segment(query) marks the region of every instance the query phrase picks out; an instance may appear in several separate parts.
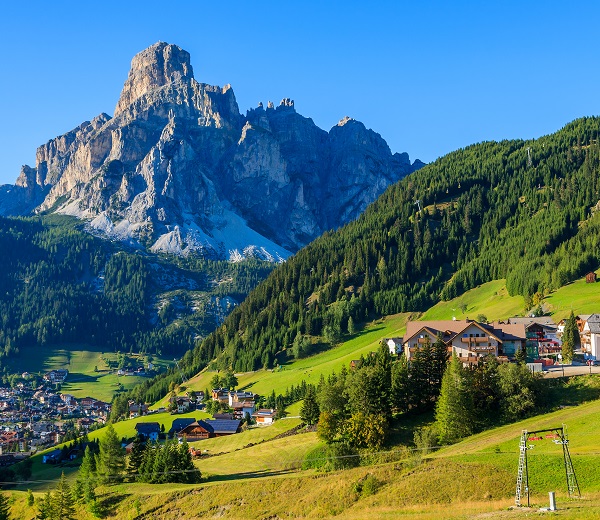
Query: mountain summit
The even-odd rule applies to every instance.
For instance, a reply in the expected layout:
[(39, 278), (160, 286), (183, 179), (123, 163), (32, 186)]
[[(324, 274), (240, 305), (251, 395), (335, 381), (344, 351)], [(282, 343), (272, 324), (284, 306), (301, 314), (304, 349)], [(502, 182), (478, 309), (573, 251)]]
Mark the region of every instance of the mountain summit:
[(213, 86), (198, 82), (194, 77), (189, 53), (177, 46), (159, 41), (135, 56), (112, 117), (104, 113), (38, 148), (35, 168), (24, 166), (15, 185), (0, 187), (0, 214), (11, 215), (47, 211), (73, 215), (88, 221), (90, 229), (111, 238), (141, 243), (152, 250), (183, 254), (194, 250), (212, 258), (238, 260), (249, 256), (280, 261), (330, 228), (335, 228), (357, 217), (386, 187), (422, 165), (420, 161), (411, 164), (407, 154), (393, 154), (381, 136), (349, 117), (327, 132), (296, 112), (293, 100), (283, 99), (277, 108), (271, 101), (241, 115), (231, 86)]

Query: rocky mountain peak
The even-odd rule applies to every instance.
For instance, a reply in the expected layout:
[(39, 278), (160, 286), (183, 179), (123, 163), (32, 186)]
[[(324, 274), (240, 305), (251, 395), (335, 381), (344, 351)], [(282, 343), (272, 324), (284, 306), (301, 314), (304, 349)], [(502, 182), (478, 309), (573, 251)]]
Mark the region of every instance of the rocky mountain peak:
[(354, 119), (348, 116), (346, 116), (340, 120), (337, 125), (338, 126), (340, 127), (343, 126), (352, 121), (354, 121)]
[(37, 148), (35, 168), (24, 167), (15, 185), (0, 186), (0, 215), (29, 214), (32, 210), (61, 212), (87, 220), (90, 230), (111, 238), (143, 244), (151, 250), (182, 254), (196, 252), (217, 259), (241, 260), (250, 256), (276, 261), (284, 259), (328, 229), (336, 228), (357, 217), (384, 189), (421, 165), (411, 163), (407, 154), (392, 154), (384, 139), (358, 121), (346, 117), (328, 132), (297, 112), (293, 100), (285, 97), (277, 106), (271, 101), (241, 115), (231, 86), (208, 85), (194, 80), (189, 53), (175, 45), (159, 42), (135, 55), (113, 117), (103, 114)]
[(115, 117), (123, 111), (136, 100), (148, 92), (172, 83), (193, 79), (193, 71), (190, 61), (190, 54), (186, 51), (177, 46), (163, 42), (159, 42), (138, 53), (131, 62), (131, 68), (115, 110)]

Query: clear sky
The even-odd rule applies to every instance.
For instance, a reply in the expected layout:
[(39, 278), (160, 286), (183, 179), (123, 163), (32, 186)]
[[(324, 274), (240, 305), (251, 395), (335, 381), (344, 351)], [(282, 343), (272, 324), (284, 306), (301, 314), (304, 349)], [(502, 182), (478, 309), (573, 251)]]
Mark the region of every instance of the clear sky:
[(0, 183), (14, 183), (22, 164), (34, 165), (36, 147), (105, 111), (112, 115), (133, 55), (159, 40), (179, 45), (190, 52), (196, 80), (215, 85), (231, 84), (242, 112), (262, 101), (293, 98), (297, 111), (327, 130), (348, 114), (384, 136), (393, 152), (407, 151), (411, 158), (428, 162), (455, 149), (484, 140), (538, 137), (555, 131), (577, 117), (598, 114), (600, 1), (553, 1), (365, 1), (202, 1), (106, 0), (98, 2), (59, 1), (4, 2), (0, 16), (0, 41), (3, 49), (0, 70)]

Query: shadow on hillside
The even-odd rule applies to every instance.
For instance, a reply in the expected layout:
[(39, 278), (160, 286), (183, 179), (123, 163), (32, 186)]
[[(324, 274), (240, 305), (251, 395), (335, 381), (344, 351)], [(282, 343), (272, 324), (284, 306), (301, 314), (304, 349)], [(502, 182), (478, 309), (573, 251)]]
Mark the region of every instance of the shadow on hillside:
[(244, 472), (221, 475), (212, 475), (206, 480), (209, 482), (216, 482), (236, 480), (257, 478), (270, 477), (284, 475), (296, 472), (294, 469), (284, 469), (280, 470), (263, 470)]
[(86, 374), (80, 373), (69, 373), (69, 374), (65, 382), (68, 383), (90, 383), (97, 382), (99, 376), (94, 376)]
[(109, 514), (114, 515), (119, 505), (127, 498), (132, 495), (129, 493), (127, 494), (111, 494), (107, 496), (102, 497), (98, 502), (101, 510), (102, 510), (103, 516), (107, 516)]
[(593, 400), (600, 399), (600, 379), (596, 376), (587, 376), (580, 376), (572, 377), (565, 381), (557, 380), (550, 388), (549, 392), (550, 402), (565, 406), (569, 406), (576, 405)]

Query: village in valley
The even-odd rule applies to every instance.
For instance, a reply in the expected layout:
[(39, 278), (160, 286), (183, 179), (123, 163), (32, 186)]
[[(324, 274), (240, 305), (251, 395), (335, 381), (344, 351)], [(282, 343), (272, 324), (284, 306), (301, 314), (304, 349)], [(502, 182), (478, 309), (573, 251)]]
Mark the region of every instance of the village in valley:
[[(7, 467), (24, 460), (38, 452), (45, 451), (42, 459), (42, 464), (57, 464), (70, 461), (82, 456), (87, 442), (71, 444), (71, 449), (59, 449), (44, 451), (54, 446), (75, 440), (106, 424), (110, 416), (111, 404), (91, 397), (78, 398), (58, 390), (69, 378), (68, 369), (55, 369), (40, 376), (24, 372), (12, 387), (0, 387), (0, 420), (2, 424), (0, 434), (0, 467)], [(168, 438), (185, 439), (189, 442), (239, 433), (245, 423), (263, 426), (272, 424), (276, 416), (276, 409), (258, 409), (255, 403), (264, 401), (252, 392), (230, 390), (225, 388), (217, 388), (206, 394), (202, 391), (170, 397), (168, 408), (150, 409), (148, 404), (129, 401), (127, 405), (127, 418), (135, 422), (134, 433), (145, 441), (158, 441)], [(149, 420), (153, 415), (168, 412), (174, 416), (165, 432), (165, 424)], [(207, 408), (214, 411), (211, 419), (196, 419), (188, 417), (191, 412), (200, 411), (205, 418)], [(123, 446), (128, 453), (132, 446), (131, 439), (123, 439)], [(120, 375), (127, 375), (138, 371), (119, 369)], [(199, 455), (200, 451), (192, 448), (192, 455)], [(176, 418), (183, 413), (185, 418)]]
[[(504, 321), (488, 322), (483, 315), (479, 319), (407, 321), (404, 337), (381, 338), (393, 357), (406, 356), (409, 363), (418, 348), (443, 340), (449, 356), (456, 355), (465, 366), (484, 362), (486, 356), (494, 356), (499, 363), (524, 362), (532, 372), (565, 375), (565, 368), (572, 371), (567, 374), (585, 373), (600, 362), (600, 314), (575, 316), (580, 343), (570, 363), (562, 359), (562, 339), (567, 319), (556, 322), (549, 316), (512, 317)], [(78, 398), (58, 390), (69, 377), (68, 369), (50, 370), (42, 376), (23, 372), (15, 385), (0, 389), (0, 417), (3, 423), (0, 435), (0, 466), (9, 466), (38, 452), (77, 438), (105, 424), (110, 416), (111, 404), (91, 397)], [(215, 377), (213, 382), (229, 383), (230, 388), (218, 386), (209, 391), (188, 391), (181, 395), (171, 394), (167, 407), (153, 409), (146, 403), (128, 402), (127, 420), (135, 422), (135, 435), (146, 441), (173, 439), (190, 442), (236, 434), (249, 427), (268, 426), (281, 417), (274, 403), (252, 392), (234, 389), (238, 381), (232, 373), (226, 378)], [(48, 451), (43, 458), (43, 463), (56, 464), (83, 456), (83, 443), (79, 448)], [(152, 415), (167, 412), (173, 416), (169, 424), (152, 420)], [(123, 438), (123, 446), (128, 453), (133, 447), (133, 438)], [(194, 456), (203, 454), (197, 444), (189, 448)], [(357, 367), (361, 360), (352, 360), (349, 369)], [(193, 416), (194, 412), (201, 412), (198, 418)], [(121, 368), (121, 375), (130, 375)]]

